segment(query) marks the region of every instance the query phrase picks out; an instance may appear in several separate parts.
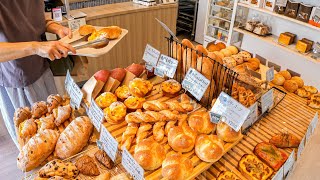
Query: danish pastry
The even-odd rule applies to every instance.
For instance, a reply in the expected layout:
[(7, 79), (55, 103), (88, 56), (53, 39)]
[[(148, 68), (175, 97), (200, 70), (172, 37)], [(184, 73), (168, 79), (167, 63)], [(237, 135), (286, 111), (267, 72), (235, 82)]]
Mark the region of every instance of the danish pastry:
[(145, 98), (139, 97), (129, 96), (124, 102), (125, 106), (129, 109), (136, 110), (136, 109), (140, 109), (142, 108), (145, 101), (146, 101)]
[(104, 108), (105, 119), (106, 119), (108, 123), (112, 124), (116, 124), (120, 123), (125, 120), (124, 119), (126, 115), (126, 112), (127, 108), (122, 102), (116, 101), (118, 102), (113, 102), (110, 106), (105, 109)]
[(117, 88), (115, 92), (115, 94), (119, 99), (124, 100), (128, 98), (131, 94), (130, 95), (129, 87), (125, 85), (122, 86)]
[(117, 101), (117, 98), (113, 93), (109, 92), (105, 92), (103, 93), (95, 99), (95, 101), (99, 107), (103, 109), (109, 107), (112, 103)]
[(162, 92), (163, 92), (165, 96), (173, 97), (177, 95), (181, 89), (181, 84), (175, 80), (171, 79), (166, 81), (162, 83), (161, 82), (161, 86)]
[(141, 79), (142, 78), (136, 78), (129, 82), (129, 88), (131, 95), (138, 97), (143, 97), (147, 94), (152, 90), (153, 86), (149, 81)]

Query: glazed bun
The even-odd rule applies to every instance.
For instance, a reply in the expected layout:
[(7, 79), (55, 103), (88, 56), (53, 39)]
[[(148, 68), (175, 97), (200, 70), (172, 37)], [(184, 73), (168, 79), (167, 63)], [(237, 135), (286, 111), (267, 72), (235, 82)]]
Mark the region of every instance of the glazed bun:
[(225, 123), (221, 121), (220, 121), (217, 126), (216, 132), (219, 138), (226, 142), (231, 143), (237, 141), (241, 135), (241, 130), (240, 130), (237, 132), (230, 127), (230, 126)]
[(232, 52), (233, 55), (235, 55), (239, 52), (237, 47), (233, 46), (229, 46), (225, 49), (227, 49)]
[(284, 71), (280, 71), (279, 74), (281, 74), (286, 80), (290, 80), (291, 78), (291, 74), (286, 70), (282, 70)]
[(286, 80), (283, 85), (284, 89), (292, 93), (296, 91), (299, 87), (297, 82), (293, 80)]
[(138, 97), (143, 97), (147, 94), (152, 90), (153, 86), (150, 81), (145, 80), (140, 78), (136, 78), (129, 82), (129, 90), (131, 95)]
[(299, 88), (302, 88), (304, 86), (304, 82), (302, 78), (297, 76), (295, 76), (290, 79), (293, 80), (297, 82)]
[(191, 128), (195, 131), (200, 134), (208, 134), (214, 131), (215, 129), (215, 124), (213, 124), (210, 120), (209, 112), (205, 111), (199, 111), (192, 113), (188, 118), (188, 123)]
[(281, 86), (284, 84), (285, 80), (285, 78), (280, 74), (275, 74), (274, 76), (274, 80), (273, 78), (272, 83), (276, 85)]
[(97, 30), (91, 25), (84, 25), (79, 28), (79, 33), (81, 36), (85, 36), (91, 34), (95, 31)]
[(217, 161), (223, 156), (224, 152), (224, 142), (215, 135), (208, 135), (202, 134), (197, 137), (195, 147), (195, 152), (196, 154), (202, 161), (209, 162), (213, 163)]
[(143, 169), (148, 170), (154, 170), (158, 168), (162, 165), (162, 163), (166, 156), (165, 150), (163, 146), (158, 143), (152, 138), (148, 138), (141, 141), (136, 145), (134, 152), (134, 159), (140, 164)]
[(193, 167), (192, 162), (189, 158), (185, 157), (182, 156), (181, 153), (169, 153), (164, 161), (163, 160), (162, 167), (162, 174), (163, 178), (170, 180), (184, 180), (188, 178), (191, 174), (193, 170)]

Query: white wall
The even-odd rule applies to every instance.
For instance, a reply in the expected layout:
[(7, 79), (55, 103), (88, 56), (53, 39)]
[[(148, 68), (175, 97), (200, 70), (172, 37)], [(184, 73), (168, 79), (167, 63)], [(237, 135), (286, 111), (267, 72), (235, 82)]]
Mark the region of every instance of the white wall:
[(199, 0), (199, 4), (197, 18), (196, 30), (195, 37), (195, 41), (198, 43), (202, 44), (204, 41), (204, 35), (205, 23), (207, 16), (207, 9), (211, 1), (209, 0)]

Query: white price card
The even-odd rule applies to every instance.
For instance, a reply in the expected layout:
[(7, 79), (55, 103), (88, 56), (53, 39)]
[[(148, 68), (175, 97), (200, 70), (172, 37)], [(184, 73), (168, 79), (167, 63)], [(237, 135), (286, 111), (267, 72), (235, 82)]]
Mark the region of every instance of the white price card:
[(299, 159), (302, 153), (305, 146), (305, 141), (306, 137), (303, 137), (298, 147), (297, 154), (297, 158)]
[(173, 78), (175, 74), (178, 65), (178, 61), (170, 57), (165, 55), (161, 55), (156, 67), (155, 68), (155, 75), (157, 75), (161, 77), (167, 76), (168, 77)]
[(132, 156), (125, 147), (122, 153), (122, 164), (123, 166), (127, 171), (133, 178), (135, 180), (143, 180), (144, 178), (144, 170)]
[(83, 93), (79, 87), (74, 81), (71, 76), (68, 69), (65, 82), (65, 86), (66, 90), (69, 95), (71, 100), (70, 103), (73, 108), (75, 108), (75, 107), (79, 109), (82, 101), (83, 95)]
[(154, 67), (151, 65), (147, 63), (146, 62), (145, 67), (149, 72), (152, 72)]
[(196, 70), (192, 68), (190, 68), (187, 73), (185, 77), (182, 82), (182, 87), (188, 91), (199, 101), (200, 101), (208, 87), (210, 83), (210, 80), (209, 80), (204, 76)]
[(76, 19), (70, 20), (68, 22), (68, 27), (73, 31), (78, 29), (82, 26), (86, 24), (86, 22), (85, 18), (78, 18), (80, 19)]
[(270, 82), (271, 81), (274, 79), (274, 67), (272, 67), (268, 69), (266, 73), (266, 81)]
[(257, 102), (255, 103), (250, 107), (249, 108), (250, 112), (247, 119), (245, 121), (242, 126), (243, 129), (245, 129), (251, 126), (253, 123), (257, 121), (258, 115), (258, 104)]
[(283, 168), (284, 166), (284, 175), (285, 177), (287, 173), (292, 170), (293, 166), (295, 162), (295, 151), (293, 150), (292, 152), (285, 163), (284, 162)]
[(284, 167), (283, 165), (273, 177), (272, 180), (283, 180), (284, 174)]
[(262, 95), (261, 100), (261, 102), (262, 114), (268, 110), (272, 107), (274, 102), (273, 99), (273, 89), (270, 89), (269, 91)]
[(225, 123), (227, 124), (236, 131), (239, 131), (244, 122), (247, 118), (250, 112), (250, 110), (234, 99), (224, 92), (221, 92), (215, 103), (210, 111), (216, 114), (220, 115), (225, 118)]
[[(156, 67), (160, 54), (160, 51), (151, 46), (152, 45), (147, 44), (144, 52), (143, 59), (145, 62), (146, 60), (146, 64), (150, 65), (152, 67)], [(153, 69), (149, 69), (147, 70), (151, 70)]]
[(104, 114), (102, 110), (96, 103), (94, 99), (92, 97), (90, 104), (90, 106), (88, 110), (88, 113), (87, 113), (93, 124), (97, 130), (99, 132), (100, 132), (100, 128), (102, 123), (104, 119)]
[(106, 152), (111, 159), (111, 160), (115, 162), (117, 156), (118, 148), (118, 143), (117, 141), (103, 125), (101, 128), (101, 130), (100, 139), (99, 139), (102, 143), (103, 150)]
[(222, 116), (211, 111), (209, 112), (210, 116), (210, 119), (212, 123), (218, 124), (220, 120), (221, 117)]
[(310, 124), (311, 125), (311, 129), (312, 133), (313, 134), (317, 125), (318, 121), (318, 113), (317, 111), (313, 119)]

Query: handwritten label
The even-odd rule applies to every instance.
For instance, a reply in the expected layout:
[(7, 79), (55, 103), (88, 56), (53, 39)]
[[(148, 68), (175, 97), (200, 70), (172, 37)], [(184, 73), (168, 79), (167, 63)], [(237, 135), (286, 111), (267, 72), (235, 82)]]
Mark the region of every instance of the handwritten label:
[[(156, 67), (160, 54), (160, 51), (159, 51), (151, 46), (152, 45), (147, 44), (144, 52), (143, 59), (148, 65), (152, 67)], [(151, 71), (153, 69), (147, 69)]]
[(152, 72), (154, 67), (151, 65), (147, 63), (145, 65), (146, 69), (150, 72)]
[(211, 111), (210, 112), (210, 119), (212, 123), (218, 124), (220, 120), (221, 117), (222, 116)]
[(210, 81), (204, 76), (196, 70), (192, 68), (190, 68), (187, 73), (185, 77), (182, 82), (182, 87), (188, 91), (199, 101), (200, 101), (208, 87), (210, 83)]
[(178, 65), (178, 61), (170, 57), (165, 55), (161, 55), (157, 65), (155, 69), (155, 74), (161, 77), (167, 76), (168, 77), (173, 78), (175, 74)]
[(234, 99), (227, 94), (223, 92), (221, 92), (211, 110), (212, 113), (218, 114), (225, 118), (225, 123), (227, 124), (236, 131), (239, 131), (244, 122), (247, 118), (250, 112), (250, 110)]
[(295, 162), (295, 151), (292, 151), (292, 152), (285, 163), (284, 162), (283, 168), (284, 166), (284, 176), (290, 171), (291, 171)]
[(303, 137), (298, 147), (297, 156), (298, 160), (299, 159), (302, 153), (305, 146), (305, 141), (306, 137)]
[(268, 69), (266, 73), (266, 81), (270, 82), (271, 81), (274, 79), (274, 67), (272, 67)]
[(108, 155), (111, 159), (111, 160), (115, 162), (117, 156), (118, 148), (118, 142), (116, 140), (104, 126), (102, 126), (101, 129), (100, 140), (102, 143), (103, 149)]
[(284, 168), (283, 165), (273, 177), (272, 180), (283, 180), (284, 172)]
[(135, 180), (143, 180), (144, 178), (144, 170), (135, 160), (128, 151), (125, 147), (122, 153), (122, 164), (123, 166), (127, 171), (133, 178)]
[(250, 107), (249, 108), (250, 112), (247, 119), (245, 121), (243, 125), (242, 126), (243, 129), (245, 129), (249, 127), (255, 122), (257, 121), (258, 111), (258, 104), (257, 102), (255, 103)]
[(77, 19), (69, 20), (68, 23), (69, 28), (73, 31), (78, 29), (82, 26), (86, 24), (86, 22), (85, 18), (81, 18)]
[(100, 132), (100, 128), (102, 123), (104, 119), (104, 114), (102, 110), (96, 103), (93, 98), (92, 98), (89, 109), (88, 110), (88, 115), (96, 129), (97, 129), (99, 133)]
[(274, 102), (273, 101), (273, 89), (270, 89), (267, 93), (263, 94), (261, 98), (261, 102), (262, 114), (268, 110), (272, 107)]
[(65, 86), (66, 90), (69, 95), (71, 100), (70, 103), (73, 108), (75, 108), (75, 107), (79, 109), (82, 101), (83, 95), (83, 93), (79, 87), (74, 81), (71, 76), (68, 69), (65, 82)]

